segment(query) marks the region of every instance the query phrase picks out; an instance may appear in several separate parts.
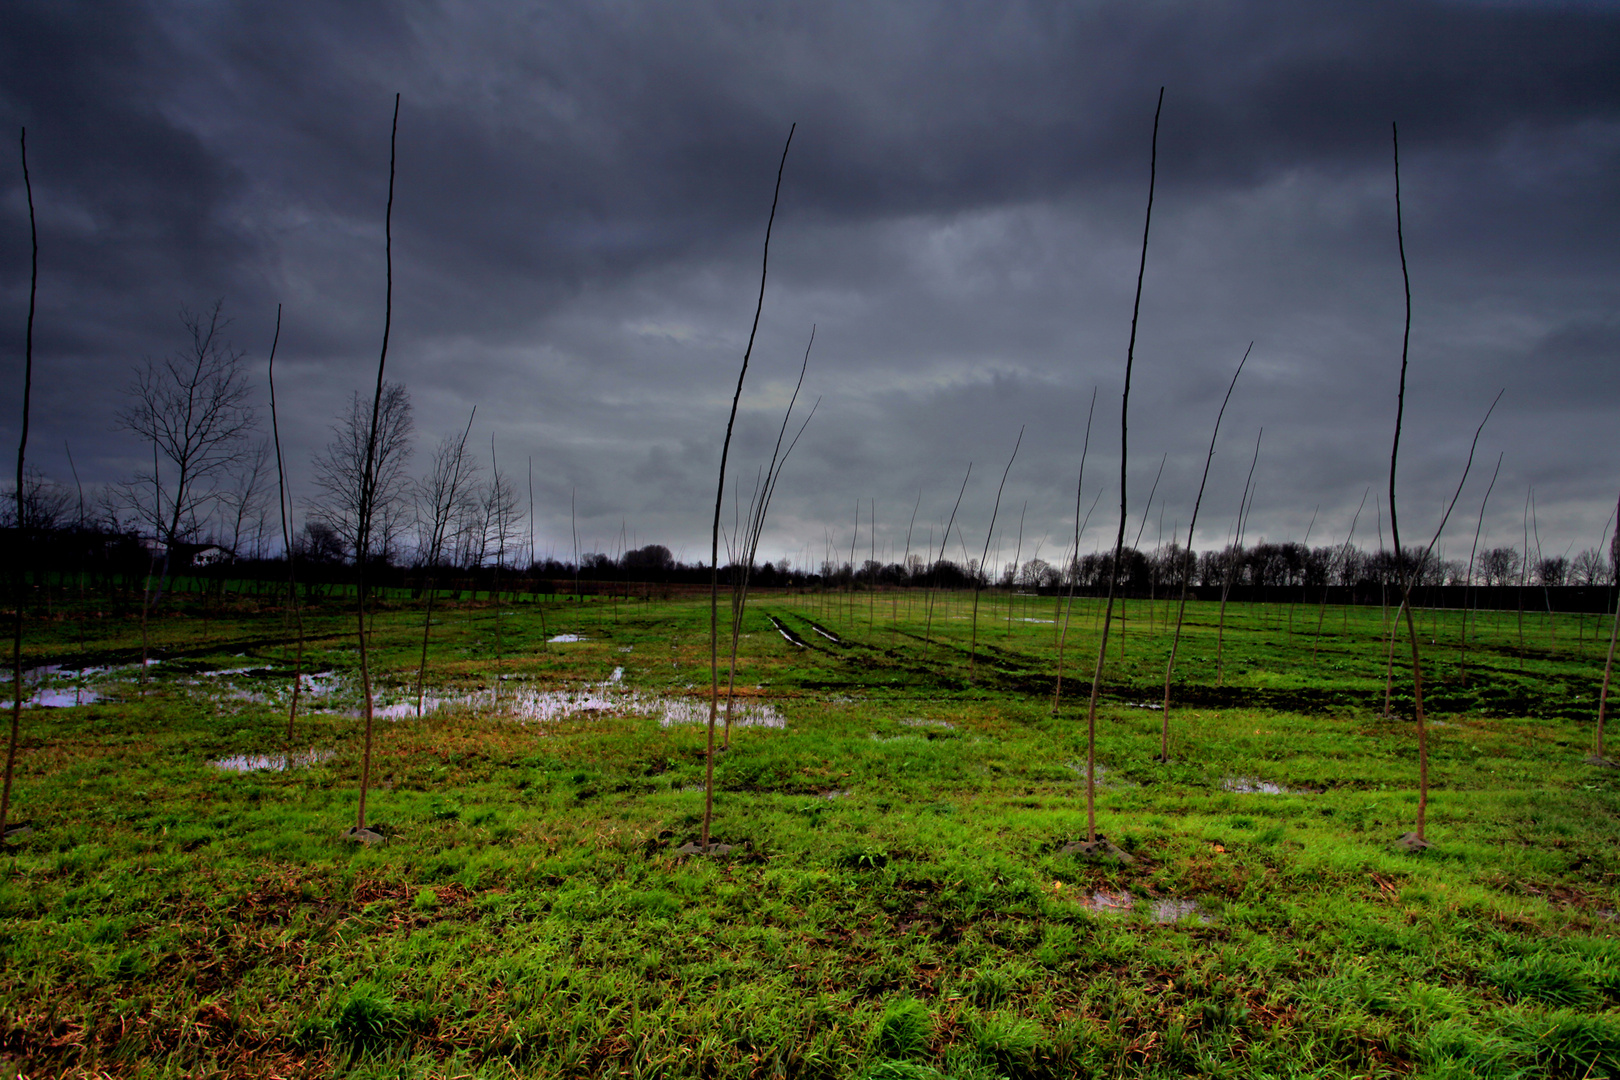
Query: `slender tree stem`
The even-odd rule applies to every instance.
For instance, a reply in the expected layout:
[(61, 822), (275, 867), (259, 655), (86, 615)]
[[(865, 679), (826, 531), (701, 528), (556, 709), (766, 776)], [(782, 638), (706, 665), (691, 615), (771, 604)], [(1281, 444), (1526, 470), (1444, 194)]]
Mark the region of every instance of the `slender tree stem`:
[(1096, 717), (1108, 636), (1127, 521), (1128, 405), (1147, 249), (1156, 174), (1156, 142), (1164, 91), (1162, 87), (1155, 113), (1150, 164), (1150, 182), (1138, 278), (1127, 357), (1121, 411), (1121, 488), (1120, 513), (1114, 556), (1110, 569), (1108, 592), (1097, 659), (1094, 670), (1088, 707), (1087, 790), (1087, 820), (1088, 842), (1096, 842), (1095, 808)]
[(366, 808), (371, 766), (374, 719), (366, 617), (366, 573), (375, 482), (374, 469), (380, 403), (383, 391), (384, 371), (391, 327), (392, 273), (391, 216), (394, 195), (397, 135), (400, 95), (396, 94), (390, 145), (390, 164), (388, 197), (385, 215), (385, 325), (380, 355), (358, 507), (356, 545), (358, 633), (364, 716), (364, 745), (355, 835), (363, 833), (366, 827)]
[(983, 553), (981, 557), (978, 573), (974, 575), (974, 598), (970, 636), (970, 650), (968, 680), (971, 685), (974, 678), (974, 668), (976, 645), (977, 611), (982, 579), (985, 573), (985, 565), (999, 510), (999, 503), (1007, 478), (1020, 446), (1025, 428), (1021, 426), (1020, 431), (997, 492)]
[(30, 178), (26, 160), (26, 128), (22, 128), (19, 142), (26, 197), (29, 209), (31, 241), (31, 269), (29, 303), (25, 335), (25, 363), (21, 426), (16, 471), (16, 516), (17, 534), (21, 542), (14, 568), (13, 703), (3, 784), (0, 794), (0, 843), (3, 843), (9, 814), (15, 764), (20, 738), (20, 720), (23, 698), (22, 642), (23, 637), (24, 569), (21, 556), (27, 549), (28, 523), (25, 517), (24, 470), (30, 415), (32, 366), (32, 339), (36, 305), (38, 258), (37, 230)]
[(740, 395), (756, 336), (763, 305), (768, 268), (769, 244), (788, 152), (796, 125), (792, 125), (781, 156), (763, 250), (761, 280), (755, 314), (732, 403), (722, 449), (713, 519), (711, 542), (711, 622), (710, 633), (711, 689), (705, 764), (705, 801), (701, 835), (701, 848), (705, 852), (709, 851), (713, 808), (713, 777), (719, 684), (718, 673), (718, 560), (720, 520), (729, 447)]
[(1192, 556), (1197, 518), (1215, 450), (1220, 425), (1238, 379), (1254, 346), (1251, 341), (1234, 373), (1216, 419), (1204, 468), (1189, 527), (1189, 537), (1186, 554), (1181, 568), (1182, 584), (1172, 642), (1166, 668), (1161, 723), (1161, 749), (1159, 760), (1164, 763), (1169, 761), (1168, 748), (1171, 685), (1174, 667), (1184, 622), (1184, 618), (1194, 564), (1188, 561)]

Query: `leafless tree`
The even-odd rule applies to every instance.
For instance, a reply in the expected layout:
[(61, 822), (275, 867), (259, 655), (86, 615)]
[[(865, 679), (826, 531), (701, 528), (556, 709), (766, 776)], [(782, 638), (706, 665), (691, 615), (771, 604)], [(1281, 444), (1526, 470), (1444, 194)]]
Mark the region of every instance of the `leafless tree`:
[[(312, 513), (340, 537), (347, 556), (361, 563), (390, 558), (408, 522), (410, 481), (406, 471), (412, 450), (413, 425), (412, 408), (407, 390), (400, 384), (384, 383), (376, 415), (375, 445), (370, 447), (373, 403), (354, 392), (346, 409), (333, 421), (331, 441), (313, 458), (314, 485), (318, 493), (311, 505)], [(369, 491), (367, 481), (368, 457), (371, 465)]]
[(121, 425), (151, 446), (154, 467), (121, 487), (127, 506), (163, 548), (163, 571), (151, 605), (160, 598), (171, 567), (174, 546), (195, 536), (251, 450), (250, 438), (257, 420), (244, 352), (232, 346), (225, 335), (231, 321), (223, 316), (222, 301), (216, 301), (204, 315), (182, 309), (179, 316), (188, 340), (181, 350), (161, 360), (148, 359), (141, 365), (127, 391), (131, 403), (118, 414)]
[(466, 441), (476, 413), (475, 407), (460, 438), (444, 438), (433, 452), (427, 475), (417, 483), (415, 504), (418, 516), (418, 556), (427, 572), (427, 598), (422, 649), (416, 690), (419, 717), (423, 709), (425, 670), (427, 661), (436, 581), (434, 575), (444, 560), (447, 542), (454, 540), (451, 531), (467, 500), (467, 489), (477, 476), (477, 462), (466, 454)]
[(52, 531), (61, 527), (67, 522), (74, 499), (70, 491), (49, 478), (35, 466), (30, 465), (25, 468), (20, 498), (16, 483), (6, 485), (0, 492), (0, 527), (15, 528), (20, 523), (24, 532), (33, 534)]
[(240, 555), (245, 527), (257, 518), (262, 518), (269, 492), (271, 448), (268, 442), (261, 439), (249, 447), (231, 473), (229, 484), (221, 490), (219, 500), (223, 525), (230, 535), (229, 548), (233, 554)]

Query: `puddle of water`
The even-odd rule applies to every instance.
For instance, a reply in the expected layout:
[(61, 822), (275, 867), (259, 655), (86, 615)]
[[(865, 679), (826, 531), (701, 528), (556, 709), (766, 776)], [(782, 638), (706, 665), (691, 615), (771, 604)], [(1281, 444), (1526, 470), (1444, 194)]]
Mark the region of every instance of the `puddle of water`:
[(954, 730), (955, 726), (953, 723), (941, 720), (914, 718), (909, 718), (898, 721), (902, 725), (910, 727), (935, 727), (943, 729)]
[(214, 678), (241, 675), (273, 670), (267, 666), (253, 666), (211, 671), (201, 673), (204, 677)]
[(834, 800), (847, 797), (853, 794), (852, 789), (837, 789), (818, 792), (816, 797), (827, 800)]
[[(67, 708), (95, 703), (102, 700), (102, 695), (94, 689), (79, 687), (81, 688), (47, 688), (38, 690), (23, 701), (23, 707)], [(14, 700), (8, 699), (0, 703), (0, 708), (9, 709), (14, 706)]]
[(1205, 924), (1212, 922), (1211, 917), (1194, 901), (1171, 897), (1150, 900), (1143, 905), (1128, 891), (1111, 892), (1097, 889), (1088, 897), (1082, 896), (1080, 902), (1082, 906), (1099, 913), (1127, 913), (1145, 907), (1154, 923), (1164, 925), (1172, 924), (1190, 918)]
[(1272, 782), (1246, 777), (1233, 777), (1223, 781), (1221, 786), (1224, 790), (1235, 793), (1276, 795), (1301, 793), (1294, 790)]
[(1127, 707), (1142, 709), (1163, 711), (1163, 707), (1162, 703), (1126, 703)]
[(1014, 620), (1028, 623), (1055, 624), (1055, 620), (1021, 617)]
[(836, 643), (841, 643), (841, 639), (836, 635), (818, 626), (812, 625), (813, 630), (825, 638)]
[(575, 643), (587, 641), (589, 639), (583, 635), (572, 633), (560, 633), (549, 638), (548, 643)]
[(244, 754), (225, 757), (211, 762), (214, 767), (230, 772), (243, 773), (258, 771), (284, 771), (290, 768), (308, 767), (328, 760), (334, 756), (334, 750), (312, 750), (271, 755), (259, 754)]
[[(785, 720), (771, 705), (738, 699), (733, 704), (732, 727), (758, 727), (778, 729), (786, 728)], [(699, 700), (682, 698), (666, 700), (657, 707), (661, 710), (660, 725), (666, 728), (676, 724), (695, 723), (708, 724), (708, 703)], [(719, 715), (719, 722), (724, 723), (725, 712), (723, 705)]]

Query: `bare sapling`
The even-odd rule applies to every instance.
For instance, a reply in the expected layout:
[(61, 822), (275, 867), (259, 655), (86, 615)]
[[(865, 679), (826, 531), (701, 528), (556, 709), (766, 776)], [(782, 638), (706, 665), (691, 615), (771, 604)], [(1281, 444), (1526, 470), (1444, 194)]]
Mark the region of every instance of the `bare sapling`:
[(722, 448), (711, 536), (711, 613), (710, 642), (711, 664), (711, 690), (705, 763), (705, 799), (699, 853), (709, 853), (713, 805), (713, 778), (719, 691), (718, 664), (718, 632), (719, 532), (729, 447), (739, 400), (761, 316), (768, 269), (769, 242), (779, 199), (781, 183), (791, 139), (796, 128), (795, 123), (790, 129), (781, 157), (765, 236), (760, 287), (755, 314), (732, 402)]
[[(1314, 529), (1314, 525), (1319, 513), (1320, 503), (1313, 510), (1313, 514), (1306, 531), (1303, 546), (1306, 560), (1310, 558), (1309, 538)], [(1306, 567), (1302, 568), (1301, 595), (1301, 609), (1307, 601), (1308, 575), (1308, 561)], [(1291, 642), (1292, 629), (1294, 618), (1294, 606), (1290, 603), (1288, 621), (1287, 636)]]
[[(1329, 573), (1336, 568), (1342, 571), (1348, 564), (1348, 558), (1359, 517), (1364, 507), (1365, 500), (1370, 492), (1370, 488), (1364, 491), (1364, 495), (1354, 516), (1345, 541), (1329, 568)], [(1324, 580), (1322, 598), (1319, 608), (1319, 616), (1312, 651), (1313, 660), (1317, 657), (1321, 638), (1330, 583)]]
[(948, 538), (963, 496), (967, 482), (971, 475), (972, 462), (970, 460), (950, 518), (945, 527), (945, 534), (938, 557), (932, 565), (926, 598), (923, 660), (926, 661), (931, 643), (931, 624), (933, 611), (935, 587), (948, 544)]
[[(1134, 551), (1140, 551), (1141, 538), (1151, 513), (1152, 501), (1155, 496), (1168, 456), (1166, 452), (1161, 458), (1161, 462), (1144, 508), (1138, 531), (1131, 546)], [(1126, 653), (1126, 599), (1122, 592), (1119, 598), (1119, 630), (1120, 658), (1124, 660)]]
[(1087, 720), (1087, 765), (1086, 778), (1087, 840), (1077, 849), (1080, 854), (1094, 855), (1111, 849), (1114, 854), (1124, 855), (1097, 835), (1095, 821), (1096, 717), (1110, 624), (1127, 522), (1128, 406), (1147, 250), (1156, 172), (1156, 143), (1164, 91), (1162, 87), (1155, 113), (1150, 164), (1150, 180), (1142, 247), (1126, 364), (1121, 410), (1121, 489), (1119, 521), (1113, 558), (1110, 568), (1107, 598), (1089, 698)]
[[(81, 671), (87, 664), (85, 585), (85, 573), (81, 543), (80, 552), (75, 561), (75, 574), (79, 605), (77, 624)], [(86, 535), (87, 522), (84, 491), (67, 439), (64, 439), (64, 449), (76, 487), (78, 504), (76, 527), (78, 535), (81, 539)], [(82, 683), (75, 688), (75, 706), (82, 703)]]
[(969, 685), (973, 683), (975, 667), (977, 616), (981, 588), (985, 574), (985, 567), (999, 509), (999, 504), (1006, 480), (1021, 445), (1021, 440), (1025, 429), (1021, 426), (1015, 445), (997, 491), (983, 552), (979, 564), (979, 572), (974, 574), (974, 594), (971, 620), (968, 677)]
[(1263, 431), (1262, 427), (1257, 437), (1254, 454), (1241, 498), (1239, 512), (1235, 526), (1235, 541), (1228, 547), (1218, 616), (1216, 661), (1217, 667), (1217, 687), (1224, 684), (1224, 623), (1229, 594), (1239, 572), (1243, 555), (1243, 541), (1248, 511), (1252, 503), (1253, 475), (1256, 467)]
[(288, 574), (287, 582), (288, 602), (294, 618), (295, 648), (286, 737), (287, 751), (290, 755), (300, 695), (302, 675), (301, 667), (305, 640), (300, 598), (297, 589), (295, 553), (292, 538), (290, 499), (282, 450), (279, 438), (279, 425), (273, 375), (273, 365), (279, 341), (282, 307), (278, 304), (274, 336), (267, 366), (267, 374), (273, 443), (276, 460), (278, 485), (278, 509)]
[[(1599, 700), (1599, 706), (1594, 734), (1594, 751), (1591, 760), (1594, 764), (1613, 765), (1605, 756), (1604, 739), (1604, 730), (1607, 702), (1617, 643), (1620, 638), (1620, 605), (1618, 603), (1611, 619), (1611, 636), (1608, 648)], [(1620, 534), (1620, 503), (1617, 504), (1616, 530)], [(1613, 568), (1611, 572), (1620, 573), (1620, 568)]]
[(785, 414), (770, 461), (756, 485), (756, 493), (751, 502), (749, 516), (741, 537), (739, 552), (742, 556), (740, 570), (734, 557), (734, 590), (725, 723), (722, 744), (722, 750), (729, 750), (735, 703), (737, 657), (754, 563), (769, 507), (783, 468), (819, 405), (818, 398), (784, 453), (782, 442), (804, 379), (815, 332), (813, 325), (799, 377)]
[[(922, 491), (919, 487), (919, 494), (914, 503), (914, 508), (908, 530), (904, 556), (901, 564), (905, 575), (906, 591), (910, 593), (910, 549), (917, 511), (920, 505)], [(898, 591), (892, 601), (892, 624), (897, 633), (898, 627)], [(908, 596), (908, 618), (911, 609)]]
[(374, 716), (366, 616), (366, 567), (370, 553), (372, 521), (375, 497), (375, 465), (379, 413), (384, 393), (384, 373), (391, 326), (392, 296), (391, 216), (394, 194), (397, 130), (400, 95), (396, 96), (390, 142), (390, 161), (388, 195), (385, 218), (385, 322), (357, 509), (356, 529), (357, 611), (359, 651), (363, 701), (364, 741), (356, 824), (346, 835), (351, 839), (368, 843), (380, 839), (381, 835), (366, 828), (366, 814), (373, 742)]
[[(466, 443), (476, 412), (475, 405), (469, 414), (469, 421), (458, 441), (441, 443), (432, 460), (428, 474), (418, 491), (418, 506), (426, 508), (429, 516), (425, 557), (426, 578), (425, 585), (426, 596), (422, 644), (415, 690), (417, 717), (423, 716), (425, 697), (425, 671), (427, 666), (438, 570), (444, 557), (450, 528), (465, 496), (465, 488), (474, 476), (476, 465), (466, 454)], [(545, 636), (542, 607), (542, 649)]]
[[(1074, 536), (1068, 555), (1066, 569), (1069, 584), (1067, 600), (1060, 615), (1055, 614), (1057, 641), (1056, 670), (1051, 715), (1057, 714), (1061, 697), (1065, 645), (1079, 572), (1079, 546), (1084, 527), (1080, 511), (1082, 500), (1084, 470), (1089, 450), (1089, 440), (1098, 389), (1094, 386), (1083, 443), (1077, 486)], [(1093, 504), (1093, 510), (1102, 493), (1100, 490)], [(1090, 515), (1088, 510), (1086, 522)]]
[(1193, 549), (1197, 518), (1215, 450), (1220, 425), (1238, 379), (1254, 346), (1251, 341), (1235, 371), (1217, 415), (1205, 464), (1190, 523), (1184, 564), (1178, 568), (1181, 578), (1181, 591), (1166, 670), (1161, 722), (1161, 743), (1159, 761), (1166, 764), (1169, 760), (1168, 745), (1171, 683), (1181, 635), (1192, 575), (1195, 568)]
[(1009, 585), (1007, 627), (1006, 637), (1011, 637), (1014, 601), (1017, 593), (1022, 570), (1021, 557), (1021, 548), (1025, 517), (1027, 510), (1027, 499), (1021, 508), (1018, 532), (1013, 563), (1012, 576)]
[(1467, 686), (1467, 655), (1471, 617), (1470, 606), (1477, 550), (1482, 531), (1484, 517), (1488, 501), (1498, 477), (1504, 454), (1500, 453), (1490, 483), (1482, 500), (1472, 544), (1465, 581), (1462, 628), (1460, 639), (1458, 673), (1460, 686)]
[(23, 637), (24, 575), (21, 555), (27, 548), (24, 475), (26, 446), (29, 428), (32, 372), (32, 334), (36, 307), (38, 258), (37, 226), (26, 159), (26, 128), (21, 128), (20, 150), (25, 189), (29, 210), (31, 242), (31, 266), (29, 304), (25, 334), (25, 355), (22, 418), (16, 469), (16, 519), (19, 548), (13, 569), (14, 592), (13, 645), (13, 703), (6, 758), (3, 787), (0, 791), (0, 843), (23, 833), (27, 827), (10, 824), (10, 805), (16, 759), (20, 735), (20, 719), (23, 703), (22, 641)]
[(1395, 430), (1392, 444), (1389, 489), (1391, 512), (1391, 538), (1395, 550), (1398, 581), (1411, 650), (1414, 697), (1414, 714), (1417, 732), (1419, 763), (1419, 793), (1415, 831), (1403, 835), (1397, 843), (1409, 850), (1420, 850), (1429, 846), (1425, 836), (1428, 795), (1428, 739), (1424, 712), (1421, 653), (1411, 602), (1412, 590), (1446, 524), (1467, 479), (1480, 434), (1503, 393), (1498, 394), (1475, 433), (1462, 477), (1447, 509), (1429, 544), (1412, 567), (1407, 568), (1400, 541), (1396, 500), (1396, 475), (1404, 409), (1404, 396), (1409, 354), (1411, 319), (1411, 296), (1402, 225), (1399, 175), (1398, 128), (1392, 123), (1397, 239), (1402, 272), (1405, 314)]

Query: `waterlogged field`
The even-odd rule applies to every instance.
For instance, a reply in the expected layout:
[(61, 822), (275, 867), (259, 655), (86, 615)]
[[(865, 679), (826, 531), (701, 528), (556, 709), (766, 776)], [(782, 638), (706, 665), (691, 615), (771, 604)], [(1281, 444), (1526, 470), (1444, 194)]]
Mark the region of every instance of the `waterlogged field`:
[(1078, 601), (1064, 646), (1064, 698), (1052, 715), (1059, 623), (1053, 598), (981, 599), (971, 682), (972, 598), (853, 594), (756, 596), (743, 630), (732, 746), (717, 758), (714, 834), (730, 855), (681, 857), (701, 819), (709, 654), (706, 603), (440, 604), (420, 717), (414, 685), (422, 612), (401, 601), (377, 612), (378, 728), (368, 817), (390, 842), (366, 848), (337, 839), (355, 817), (361, 745), (353, 617), (334, 602), (309, 613), (302, 710), (287, 739), (292, 657), (284, 612), (211, 602), (160, 617), (144, 678), (135, 622), (58, 606), (28, 627), (30, 676), (13, 816), (34, 826), (0, 857), (0, 1068), (16, 1075), (933, 1077), (1184, 1076), (1610, 1076), (1620, 1072), (1617, 773), (1587, 763), (1608, 625), (1596, 617), (1484, 614), (1465, 660), (1458, 612), (1422, 619), (1432, 716), (1428, 852), (1392, 848), (1416, 813), (1416, 750), (1406, 669), (1397, 662), (1393, 719), (1384, 719), (1384, 612), (1232, 606), (1217, 653), (1216, 605), (1194, 605), (1176, 679), (1169, 765), (1157, 763), (1168, 604), (1131, 601), (1110, 647), (1098, 729), (1098, 829), (1135, 861), (1083, 861), (1062, 849), (1084, 833), (1085, 702), (1097, 643), (1098, 605)]

